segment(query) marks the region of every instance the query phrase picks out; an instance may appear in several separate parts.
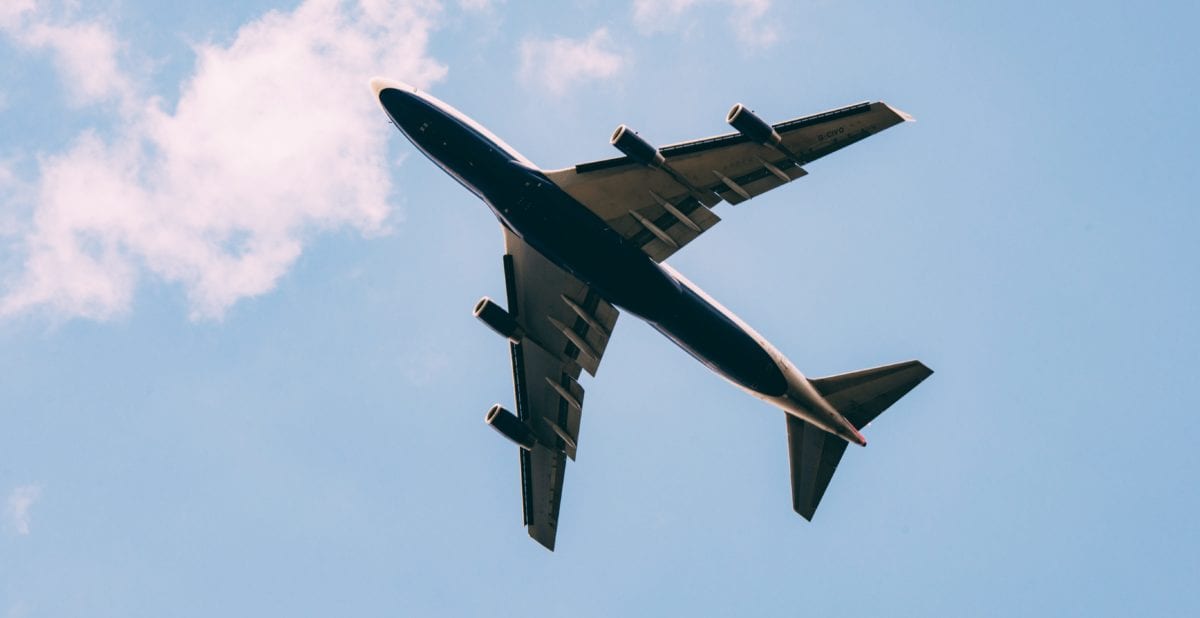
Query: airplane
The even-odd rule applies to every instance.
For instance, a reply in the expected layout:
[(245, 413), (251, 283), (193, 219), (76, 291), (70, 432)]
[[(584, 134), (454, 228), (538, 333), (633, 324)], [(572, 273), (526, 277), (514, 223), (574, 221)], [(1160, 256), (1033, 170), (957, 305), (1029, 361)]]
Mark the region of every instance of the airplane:
[(391, 123), (420, 151), (490, 208), (504, 229), (506, 308), (485, 296), (475, 305), (473, 314), (510, 343), (516, 414), (496, 403), (485, 413), (485, 422), (519, 447), (523, 512), (528, 534), (547, 549), (554, 551), (566, 461), (577, 456), (584, 390), (578, 381), (582, 369), (594, 377), (621, 310), (636, 315), (728, 382), (782, 410), (786, 417), (793, 509), (810, 522), (848, 443), (866, 446), (861, 429), (933, 372), (917, 360), (810, 380), (770, 343), (664, 261), (720, 221), (713, 209), (722, 200), (734, 205), (806, 175), (804, 165), (912, 117), (882, 102), (866, 102), (770, 125), (741, 104), (734, 105), (725, 119), (737, 132), (661, 147), (652, 145), (624, 124), (617, 127), (610, 140), (623, 156), (544, 171), (477, 122), (428, 93), (398, 81), (375, 77), (369, 84)]

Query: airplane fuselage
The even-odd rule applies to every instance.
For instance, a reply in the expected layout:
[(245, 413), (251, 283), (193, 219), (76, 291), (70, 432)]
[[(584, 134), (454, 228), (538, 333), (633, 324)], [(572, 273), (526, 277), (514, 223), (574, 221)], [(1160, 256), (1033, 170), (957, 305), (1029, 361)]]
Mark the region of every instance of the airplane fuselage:
[(722, 377), (752, 394), (849, 441), (866, 444), (856, 429), (819, 395), (808, 380), (766, 340), (667, 265), (654, 262), (647, 254), (609, 227), (607, 223), (548, 179), (541, 170), (484, 128), (436, 98), (403, 85), (376, 86), (380, 102), (395, 125), (419, 150), (489, 206), (504, 226), (558, 266), (583, 281), (611, 303), (639, 317)]

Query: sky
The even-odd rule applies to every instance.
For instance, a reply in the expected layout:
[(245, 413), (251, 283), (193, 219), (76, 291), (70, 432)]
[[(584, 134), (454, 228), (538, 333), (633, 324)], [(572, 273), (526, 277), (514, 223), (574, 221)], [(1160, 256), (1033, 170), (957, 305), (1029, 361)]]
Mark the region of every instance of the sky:
[[(1197, 10), (1193, 3), (694, 0), (529, 3), (498, 0), (337, 0), (197, 2), (7, 0), (0, 5), (0, 526), (0, 617), (339, 615), (1118, 615), (1186, 616), (1200, 614), (1200, 471), (1197, 369), (1200, 365), (1200, 227)], [(937, 372), (866, 429), (869, 447), (849, 449), (812, 523), (792, 513), (783, 415), (719, 379), (633, 316), (620, 319), (597, 378), (589, 378), (578, 460), (568, 465), (556, 552), (533, 543), (522, 529), (517, 451), (481, 421), (492, 402), (513, 406), (507, 345), (469, 315), (479, 296), (503, 298), (502, 235), (486, 208), (412, 148), (388, 123), (366, 84), (376, 75), (414, 83), (464, 111), (547, 170), (616, 155), (607, 137), (622, 122), (660, 145), (727, 132), (723, 114), (740, 101), (773, 123), (864, 100), (882, 100), (918, 118), (810, 165), (806, 178), (738, 206), (717, 206), (724, 223), (669, 261), (816, 377), (918, 357)]]

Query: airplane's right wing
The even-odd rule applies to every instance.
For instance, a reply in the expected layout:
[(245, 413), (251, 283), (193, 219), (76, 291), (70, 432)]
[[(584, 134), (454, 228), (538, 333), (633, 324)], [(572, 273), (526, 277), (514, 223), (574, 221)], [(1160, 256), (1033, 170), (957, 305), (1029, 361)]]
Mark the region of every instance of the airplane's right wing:
[(538, 438), (520, 451), (524, 519), (529, 535), (549, 549), (554, 550), (566, 462), (576, 456), (585, 389), (577, 381), (583, 369), (594, 376), (618, 317), (618, 310), (581, 281), (555, 265), (511, 232), (505, 229), (505, 271), (508, 299), (508, 312), (525, 334), (520, 343), (510, 343), (518, 420)]

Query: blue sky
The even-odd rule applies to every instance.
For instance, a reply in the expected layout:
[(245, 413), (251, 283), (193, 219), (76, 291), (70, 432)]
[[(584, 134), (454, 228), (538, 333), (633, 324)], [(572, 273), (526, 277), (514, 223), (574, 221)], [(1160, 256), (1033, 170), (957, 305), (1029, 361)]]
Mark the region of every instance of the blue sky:
[[(0, 438), (0, 616), (462, 615), (570, 612), (576, 615), (1193, 615), (1200, 611), (1198, 501), (1200, 252), (1197, 248), (1197, 10), (1189, 3), (854, 3), (741, 0), (528, 3), (487, 1), (157, 3), (128, 0), (70, 3), (14, 1), (0, 14)], [(812, 165), (804, 180), (737, 207), (719, 206), (724, 224), (671, 259), (672, 265), (740, 315), (813, 377), (918, 357), (938, 372), (868, 429), (869, 447), (849, 450), (812, 524), (790, 511), (784, 420), (780, 413), (730, 387), (636, 319), (623, 317), (588, 396), (578, 459), (568, 470), (557, 553), (547, 553), (522, 530), (516, 449), (481, 423), (488, 405), (512, 400), (506, 345), (469, 316), (479, 296), (503, 297), (500, 229), (482, 205), (410, 148), (373, 103), (366, 81), (375, 74), (418, 83), (483, 123), (546, 169), (614, 155), (606, 138), (622, 122), (661, 144), (725, 132), (724, 111), (742, 101), (773, 122), (867, 99), (886, 101), (918, 118)]]

